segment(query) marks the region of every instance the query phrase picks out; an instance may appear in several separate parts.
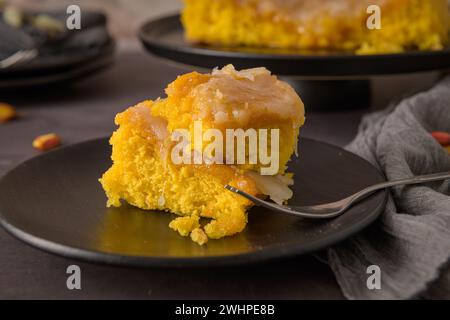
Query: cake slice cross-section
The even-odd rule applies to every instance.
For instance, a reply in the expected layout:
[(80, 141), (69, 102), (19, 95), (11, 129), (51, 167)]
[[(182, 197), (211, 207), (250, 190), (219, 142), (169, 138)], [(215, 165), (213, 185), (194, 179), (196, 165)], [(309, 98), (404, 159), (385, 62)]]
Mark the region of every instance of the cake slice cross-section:
[[(117, 115), (115, 121), (119, 127), (113, 134), (111, 138), (113, 164), (103, 175), (100, 180), (108, 199), (106, 205), (118, 207), (125, 201), (134, 206), (147, 210), (167, 211), (177, 215), (168, 226), (183, 236), (188, 236), (197, 243), (204, 244), (210, 239), (217, 239), (241, 232), (247, 224), (247, 211), (253, 205), (250, 201), (223, 188), (227, 183), (257, 197), (267, 197), (279, 203), (285, 202), (293, 195), (289, 187), (293, 178), (286, 170), (288, 161), (296, 150), (299, 131), (304, 122), (304, 108), (301, 100), (295, 91), (264, 68), (260, 68), (237, 71), (230, 65), (206, 75), (194, 72), (180, 76), (166, 88), (167, 98), (145, 101)], [(211, 139), (206, 139), (204, 133), (212, 129), (219, 136), (226, 138), (228, 130), (235, 130), (260, 132), (265, 129), (267, 147), (275, 143), (273, 129), (277, 129), (278, 148), (269, 151), (278, 153), (277, 163), (267, 175), (269, 164), (260, 160), (259, 154), (251, 164), (248, 160), (252, 157), (249, 148), (244, 149), (244, 163), (229, 162), (229, 150), (224, 146), (210, 154), (216, 161), (209, 160), (205, 149), (211, 144)], [(195, 136), (197, 123), (201, 123), (200, 145), (192, 141), (181, 149), (188, 154), (191, 161), (187, 163), (174, 161), (174, 149), (180, 145), (174, 134), (181, 130)], [(198, 163), (194, 159), (199, 153), (203, 158)], [(235, 161), (239, 153), (232, 149)], [(237, 136), (232, 137), (237, 142)]]

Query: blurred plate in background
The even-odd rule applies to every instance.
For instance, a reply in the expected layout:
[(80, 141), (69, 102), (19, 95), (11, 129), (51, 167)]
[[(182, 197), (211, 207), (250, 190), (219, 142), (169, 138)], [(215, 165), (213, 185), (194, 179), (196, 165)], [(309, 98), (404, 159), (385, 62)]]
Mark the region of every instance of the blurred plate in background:
[[(66, 29), (67, 14), (65, 10), (44, 11), (40, 12), (24, 11), (13, 6), (11, 10), (16, 10), (24, 17), (22, 22), (18, 25), (13, 25), (5, 19), (6, 10), (0, 17), (0, 89), (38, 87), (75, 80), (98, 71), (112, 63), (115, 43), (108, 31), (106, 15), (98, 11), (84, 11), (79, 29)], [(35, 21), (39, 17), (46, 19), (47, 29), (34, 25)], [(48, 29), (52, 26), (58, 29)]]
[(238, 69), (249, 68), (264, 66), (273, 72), (279, 75), (297, 76), (305, 78), (330, 79), (364, 78), (375, 75), (385, 75), (403, 73), (408, 73), (450, 69), (450, 48), (439, 51), (415, 51), (396, 54), (368, 55), (357, 55), (349, 53), (324, 51), (318, 52), (291, 50), (282, 50), (263, 48), (217, 48), (208, 46), (194, 45), (187, 42), (184, 37), (184, 32), (179, 15), (173, 15), (148, 22), (141, 27), (139, 35), (142, 42), (149, 52), (163, 58), (185, 64), (209, 69), (231, 63)]
[(109, 43), (93, 52), (86, 52), (75, 54), (62, 54), (58, 56), (37, 58), (33, 61), (4, 72), (0, 72), (0, 90), (5, 89), (12, 89), (33, 88), (67, 83), (89, 76), (106, 68), (112, 64), (114, 60), (115, 44), (112, 39)]

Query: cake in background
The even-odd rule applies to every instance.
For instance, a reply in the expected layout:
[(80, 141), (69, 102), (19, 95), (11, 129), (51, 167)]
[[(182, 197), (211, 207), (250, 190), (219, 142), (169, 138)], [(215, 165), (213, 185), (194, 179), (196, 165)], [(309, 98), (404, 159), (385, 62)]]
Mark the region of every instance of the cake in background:
[[(304, 106), (299, 96), (288, 84), (279, 80), (265, 68), (259, 68), (237, 71), (231, 64), (219, 70), (215, 69), (211, 74), (189, 73), (179, 77), (166, 88), (167, 98), (143, 102), (117, 115), (115, 124), (120, 125), (111, 138), (113, 166), (99, 179), (108, 197), (107, 206), (121, 206), (121, 200), (146, 210), (164, 210), (180, 215), (169, 224), (172, 229), (200, 244), (206, 243), (209, 238), (215, 239), (241, 232), (247, 223), (247, 210), (253, 205), (250, 201), (224, 188), (227, 183), (255, 196), (268, 197), (281, 204), (293, 196), (289, 187), (293, 182), (292, 177), (286, 171), (286, 165), (292, 154), (296, 151), (299, 128), (304, 124)], [(194, 124), (195, 120), (201, 120), (205, 130), (212, 129), (222, 133), (228, 129), (279, 129), (279, 169), (271, 175), (261, 175), (262, 162), (252, 164), (224, 163), (175, 164), (171, 155), (175, 143), (171, 136), (176, 130), (183, 129), (190, 133), (195, 129)], [(224, 160), (227, 156), (225, 151), (214, 154)], [(194, 144), (188, 148), (192, 154), (199, 151)], [(199, 218), (208, 218), (204, 224)]]
[[(298, 49), (351, 51), (361, 54), (397, 53), (409, 50), (440, 50), (449, 43), (450, 17), (447, 0), (279, 0), (184, 0), (184, 7), (182, 17), (186, 38), (193, 43), (201, 43), (216, 46), (235, 47), (242, 46)], [(366, 23), (369, 16), (366, 9), (371, 5), (378, 5), (381, 10), (381, 29), (368, 29)]]

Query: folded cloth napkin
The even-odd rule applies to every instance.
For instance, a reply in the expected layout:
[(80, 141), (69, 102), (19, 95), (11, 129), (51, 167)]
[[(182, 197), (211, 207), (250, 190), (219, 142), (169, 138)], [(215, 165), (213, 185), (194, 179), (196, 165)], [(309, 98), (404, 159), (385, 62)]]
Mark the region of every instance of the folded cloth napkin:
[[(448, 263), (450, 255), (450, 181), (411, 186), (401, 186), (390, 189), (388, 202), (385, 210), (377, 222), (353, 238), (327, 250), (327, 259), (345, 296), (350, 299), (393, 299), (426, 298), (450, 298), (450, 269)], [(399, 104), (383, 111), (368, 115), (363, 119), (356, 137), (347, 149), (365, 158), (382, 171), (389, 181), (423, 174), (450, 171), (450, 156), (445, 149), (438, 144), (430, 134), (431, 131), (443, 131), (450, 132), (450, 77), (447, 77), (430, 90), (402, 100)], [(368, 289), (367, 280), (372, 273), (367, 271), (367, 266), (376, 265), (380, 268), (381, 282), (381, 289)]]

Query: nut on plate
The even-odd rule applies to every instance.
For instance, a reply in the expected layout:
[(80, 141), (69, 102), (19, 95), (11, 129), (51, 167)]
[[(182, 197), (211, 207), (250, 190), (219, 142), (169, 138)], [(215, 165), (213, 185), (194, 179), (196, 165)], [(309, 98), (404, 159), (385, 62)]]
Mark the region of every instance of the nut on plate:
[(34, 148), (39, 149), (37, 150), (45, 151), (50, 150), (60, 145), (61, 144), (61, 140), (59, 136), (53, 133), (51, 133), (47, 134), (41, 135), (35, 138), (32, 144)]
[(431, 134), (436, 141), (444, 147), (450, 146), (450, 133), (441, 131), (435, 131), (431, 132)]
[(5, 103), (1, 103), (0, 101), (0, 123), (6, 122), (13, 119), (17, 116), (17, 112), (15, 110), (11, 105)]

